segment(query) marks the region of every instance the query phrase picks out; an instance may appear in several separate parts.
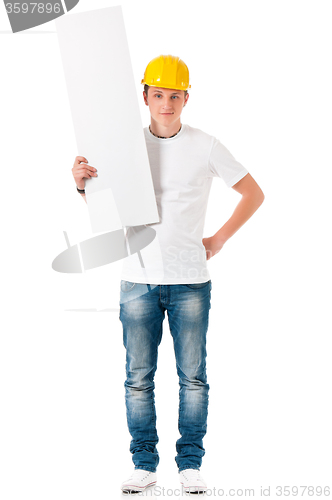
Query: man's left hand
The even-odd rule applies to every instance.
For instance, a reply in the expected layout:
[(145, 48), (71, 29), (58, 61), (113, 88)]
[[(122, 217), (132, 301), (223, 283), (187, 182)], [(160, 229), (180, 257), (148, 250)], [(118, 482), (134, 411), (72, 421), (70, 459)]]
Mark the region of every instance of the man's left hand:
[(208, 260), (215, 255), (222, 249), (223, 245), (223, 243), (217, 241), (214, 234), (214, 236), (207, 238), (203, 238), (202, 241), (204, 246), (206, 250), (206, 259)]

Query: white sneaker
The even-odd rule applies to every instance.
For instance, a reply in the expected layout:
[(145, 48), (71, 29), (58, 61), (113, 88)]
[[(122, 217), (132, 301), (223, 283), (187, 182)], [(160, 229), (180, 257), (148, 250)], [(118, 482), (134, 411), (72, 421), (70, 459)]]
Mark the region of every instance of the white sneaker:
[(149, 471), (141, 469), (135, 469), (133, 473), (129, 479), (123, 482), (121, 486), (121, 490), (126, 493), (137, 492), (143, 491), (147, 488), (154, 485), (157, 481), (157, 477), (156, 473)]
[(200, 475), (200, 471), (195, 469), (186, 469), (179, 472), (180, 476), (180, 482), (183, 486), (185, 492), (194, 493), (204, 493), (207, 489), (207, 485), (203, 479)]

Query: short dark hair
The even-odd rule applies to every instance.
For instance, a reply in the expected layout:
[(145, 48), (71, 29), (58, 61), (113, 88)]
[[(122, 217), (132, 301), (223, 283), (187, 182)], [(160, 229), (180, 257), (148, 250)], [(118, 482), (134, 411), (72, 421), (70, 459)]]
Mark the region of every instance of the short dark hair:
[[(146, 83), (144, 86), (144, 90), (147, 96), (148, 96), (148, 91), (149, 87)], [(185, 98), (188, 92), (186, 89), (184, 92), (184, 96)]]

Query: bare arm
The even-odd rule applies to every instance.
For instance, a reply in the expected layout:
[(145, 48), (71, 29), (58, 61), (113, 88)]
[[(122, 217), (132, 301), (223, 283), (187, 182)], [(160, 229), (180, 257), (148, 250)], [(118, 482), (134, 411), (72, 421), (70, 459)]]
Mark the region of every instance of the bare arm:
[(251, 175), (249, 173), (232, 187), (232, 188), (243, 196), (237, 205), (232, 215), (228, 220), (212, 237), (203, 239), (203, 243), (206, 249), (207, 260), (208, 260), (220, 251), (227, 240), (235, 234), (255, 212), (263, 202), (265, 197), (261, 189)]

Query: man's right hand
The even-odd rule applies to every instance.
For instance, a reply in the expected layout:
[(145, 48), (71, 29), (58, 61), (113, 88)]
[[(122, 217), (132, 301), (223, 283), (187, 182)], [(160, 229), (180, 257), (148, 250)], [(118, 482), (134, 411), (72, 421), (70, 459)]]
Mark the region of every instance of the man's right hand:
[(72, 169), (73, 176), (75, 180), (76, 186), (80, 189), (85, 189), (85, 182), (84, 178), (90, 178), (93, 176), (97, 177), (97, 171), (94, 167), (87, 165), (88, 161), (87, 159), (81, 156), (77, 156), (75, 159), (74, 165)]

